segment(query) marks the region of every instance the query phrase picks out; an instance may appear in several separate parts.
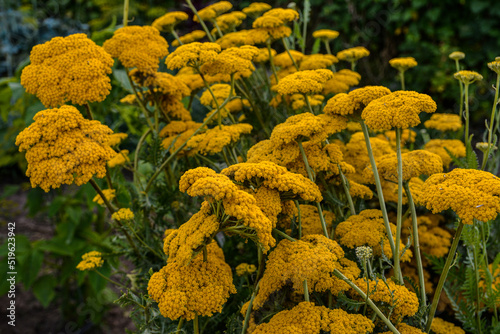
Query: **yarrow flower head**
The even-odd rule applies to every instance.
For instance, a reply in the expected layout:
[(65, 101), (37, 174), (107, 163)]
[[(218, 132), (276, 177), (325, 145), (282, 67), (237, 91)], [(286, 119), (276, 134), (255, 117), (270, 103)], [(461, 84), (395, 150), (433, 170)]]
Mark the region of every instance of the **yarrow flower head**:
[(361, 115), (367, 126), (374, 130), (389, 130), (395, 128), (405, 129), (420, 124), (419, 114), (423, 111), (429, 113), (435, 113), (437, 106), (430, 96), (412, 91), (397, 91), (390, 94), (370, 102), (364, 110)]
[(449, 152), (454, 156), (458, 158), (466, 156), (466, 148), (464, 144), (461, 140), (453, 139), (431, 139), (425, 144), (423, 149), (438, 155), (441, 157), (444, 167), (448, 168), (452, 161), (452, 157), (450, 156)]
[(479, 81), (483, 79), (482, 75), (474, 71), (463, 70), (458, 72), (454, 73), (454, 78), (462, 82), (464, 85), (468, 85), (475, 82), (475, 81)]
[(245, 263), (242, 263), (238, 265), (235, 270), (237, 275), (240, 276), (248, 275), (254, 273), (256, 270), (256, 266), (254, 265), (249, 264)]
[(99, 252), (95, 251), (91, 251), (82, 255), (82, 261), (78, 264), (76, 268), (82, 271), (91, 270), (93, 270), (97, 268), (102, 266), (104, 262), (102, 258), (102, 254)]
[[(232, 47), (225, 50), (216, 56), (214, 60), (205, 63), (201, 68), (201, 73), (213, 76), (218, 75), (230, 75), (235, 74), (235, 78), (238, 79), (241, 77), (249, 77), (255, 69), (252, 63), (252, 59), (259, 53), (257, 47), (245, 45), (240, 47)], [(230, 81), (229, 77), (223, 81)]]
[(62, 105), (68, 101), (72, 103), (82, 105), (89, 102), (100, 102), (104, 100), (111, 90), (110, 78), (107, 76), (112, 72), (113, 59), (103, 48), (97, 45), (84, 34), (75, 34), (65, 37), (56, 37), (45, 43), (35, 46), (32, 50), (30, 56), (31, 63), (22, 70), (21, 83), (28, 93), (35, 94), (46, 107), (56, 107)]
[(266, 3), (262, 2), (254, 2), (249, 4), (249, 6), (242, 9), (243, 13), (247, 14), (247, 15), (255, 18), (259, 16), (263, 13), (271, 9), (273, 7), (272, 6)]
[(350, 314), (341, 309), (330, 309), (324, 306), (317, 306), (310, 302), (304, 301), (299, 304), (290, 310), (284, 310), (274, 315), (269, 322), (260, 323), (252, 333), (255, 334), (276, 334), (311, 333), (322, 333), (320, 332), (358, 334), (372, 333), (375, 326), (370, 319), (360, 314)]
[[(202, 9), (198, 11), (198, 14), (203, 21), (208, 21), (213, 20), (218, 16), (230, 10), (233, 6), (229, 1), (219, 1)], [(196, 22), (199, 22), (199, 18), (195, 15), (192, 19)]]
[(370, 52), (365, 47), (359, 46), (343, 50), (337, 53), (337, 59), (342, 60), (350, 62), (355, 62), (364, 57), (370, 56)]
[(336, 39), (339, 35), (339, 32), (334, 30), (324, 29), (319, 29), (321, 30), (314, 31), (312, 35), (315, 38), (320, 39), (323, 41), (328, 41)]
[(490, 62), (488, 63), (488, 67), (493, 71), (499, 75), (500, 75), (500, 57), (496, 57), (495, 60), (496, 61)]
[[(188, 44), (199, 40), (205, 37), (206, 36), (206, 32), (202, 30), (195, 30), (191, 32), (179, 37), (180, 42), (183, 44)], [(176, 38), (176, 40), (172, 41), (172, 46), (177, 47), (181, 44), (179, 42)]]
[(401, 72), (403, 72), (418, 65), (417, 61), (412, 57), (403, 57), (399, 58), (394, 58), (389, 61), (389, 64), (394, 68)]
[(26, 151), (26, 157), (28, 164), (26, 175), (30, 177), (32, 187), (39, 186), (47, 192), (51, 188), (57, 188), (64, 184), (75, 184), (80, 185), (87, 183), (95, 174), (99, 179), (106, 175), (106, 163), (117, 154), (108, 144), (108, 138), (112, 130), (98, 121), (92, 121), (85, 119), (75, 107), (65, 105), (58, 109), (49, 109), (38, 112), (34, 117), (34, 123), (20, 133), (15, 140), (20, 151)]
[(160, 59), (168, 55), (168, 43), (160, 34), (156, 28), (149, 26), (127, 26), (116, 30), (112, 38), (104, 42), (103, 47), (111, 56), (120, 60), (124, 67), (131, 68), (135, 68), (144, 73), (152, 74), (158, 71)]
[(122, 208), (111, 215), (112, 219), (117, 220), (115, 221), (132, 220), (134, 219), (134, 215), (132, 211), (128, 208)]
[(200, 66), (204, 63), (214, 61), (221, 50), (220, 44), (212, 43), (208, 42), (202, 43), (198, 42), (195, 42), (180, 46), (166, 58), (165, 62), (168, 68), (172, 70), (181, 68), (186, 66), (195, 67)]
[(441, 131), (459, 131), (462, 126), (462, 121), (460, 116), (455, 114), (449, 114), (437, 113), (433, 114), (429, 120), (424, 122), (424, 126), (429, 129), (435, 129)]
[(465, 58), (465, 53), (458, 51), (456, 51), (449, 54), (449, 58), (456, 61), (456, 60), (460, 60)]
[(500, 211), (500, 179), (494, 175), (488, 172), (479, 170), (457, 168), (448, 173), (444, 173), (434, 174), (426, 180), (422, 188), (423, 196), (421, 203), (434, 213), (437, 213), (451, 208), (465, 224), (472, 224), (475, 219), (485, 222), (495, 219)]
[(290, 95), (299, 93), (304, 94), (316, 94), (320, 93), (323, 89), (325, 83), (333, 77), (333, 71), (326, 69), (320, 69), (316, 70), (310, 70), (300, 71), (287, 76), (278, 82), (277, 89), (278, 93), (285, 95)]
[(436, 334), (467, 334), (464, 330), (457, 326), (440, 318), (435, 317), (432, 322), (431, 329), (431, 331), (435, 333)]
[[(102, 191), (107, 201), (109, 201), (113, 200), (116, 196), (116, 190), (114, 189), (104, 189)], [(94, 202), (102, 206), (105, 206), (105, 203), (101, 195), (99, 194), (98, 194), (93, 198), (93, 202)]]
[(324, 113), (332, 115), (334, 114), (339, 115), (349, 116), (351, 115), (358, 118), (365, 107), (372, 101), (387, 95), (391, 93), (388, 88), (381, 86), (367, 86), (353, 90), (347, 94), (345, 93), (340, 93), (329, 99), (323, 110)]
[(171, 262), (151, 276), (148, 285), (148, 295), (158, 303), (159, 310), (163, 316), (173, 320), (180, 318), (188, 320), (194, 319), (196, 315), (209, 316), (221, 311), (230, 294), (237, 292), (232, 280), (232, 273), (231, 269), (224, 259), (223, 251), (214, 243), (207, 245), (207, 260), (203, 261), (203, 254), (199, 254), (187, 265)]
[(187, 142), (187, 147), (203, 155), (209, 155), (218, 153), (222, 151), (224, 147), (229, 145), (229, 144), (237, 142), (242, 134), (249, 134), (253, 128), (250, 124), (240, 123), (241, 124), (223, 125), (210, 129), (203, 133), (194, 136)]
[(177, 24), (186, 20), (190, 17), (185, 12), (177, 11), (173, 11), (175, 12), (170, 12), (158, 18), (152, 23), (152, 27), (156, 28), (157, 30), (167, 32), (171, 32)]

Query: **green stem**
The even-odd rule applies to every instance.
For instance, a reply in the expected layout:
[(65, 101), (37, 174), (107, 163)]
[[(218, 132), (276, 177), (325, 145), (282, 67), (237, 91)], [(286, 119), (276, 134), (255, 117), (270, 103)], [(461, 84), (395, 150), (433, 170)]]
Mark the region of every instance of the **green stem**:
[[(460, 91), (460, 109), (459, 113), (460, 117), (462, 117), (463, 111), (464, 98), (464, 94), (463, 89), (464, 85), (459, 79)], [(458, 72), (460, 71), (459, 60), (460, 59), (455, 59), (456, 69), (457, 73)]]
[(475, 242), (473, 246), (473, 254), (474, 266), (476, 282), (475, 288), (476, 292), (476, 325), (478, 333), (479, 334), (481, 334), (481, 324), (480, 307), (481, 309), (480, 300), (480, 296), (479, 285), (480, 275), (478, 261), (478, 255), (477, 242)]
[(206, 33), (210, 41), (210, 42), (214, 42), (215, 40), (208, 29), (206, 25), (200, 16), (198, 12), (191, 2), (191, 0), (186, 0), (186, 2), (188, 6), (193, 12), (198, 19), (203, 29)]
[(471, 144), (469, 141), (469, 109), (468, 92), (469, 84), (465, 84), (465, 102), (464, 100), (465, 106), (465, 116), (466, 120), (465, 131), (465, 141), (467, 153), (466, 156), (470, 156), (468, 154), (472, 149)]
[(267, 47), (269, 55), (269, 62), (270, 62), (273, 73), (276, 80), (276, 84), (278, 84), (279, 80), (276, 69), (273, 59), (272, 50), (271, 51), (271, 46), (270, 42), (267, 43)]
[(258, 291), (259, 285), (259, 283), (258, 282), (252, 294), (247, 310), (245, 314), (245, 317), (241, 334), (246, 334), (250, 318), (253, 302)]
[[(401, 128), (396, 128), (397, 159), (398, 165), (397, 164), (398, 186), (398, 192), (397, 215), (397, 223), (395, 247), (395, 253), (393, 253), (394, 263), (394, 270), (400, 284), (404, 284), (401, 270), (400, 265), (400, 245), (402, 222), (402, 217), (403, 209), (402, 205), (403, 195), (403, 172), (402, 165), (401, 142)], [(389, 239), (391, 239), (393, 235), (389, 235)]]
[(460, 220), (459, 225), (457, 229), (449, 252), (439, 280), (438, 285), (435, 291), (427, 323), (425, 332), (429, 332), (437, 307), (443, 287), (447, 277), (450, 268), (457, 249), (460, 238), (464, 225)]
[(193, 321), (194, 334), (200, 334), (199, 329), (199, 319), (198, 314), (195, 314), (195, 317)]
[(484, 153), (481, 169), (484, 170), (491, 150), (492, 142), (492, 138), (494, 126), (494, 124), (496, 116), (496, 108), (498, 101), (499, 93), (500, 77), (500, 73), (498, 74), (497, 75), (497, 79), (495, 89), (495, 94), (491, 115), (491, 120), (489, 125), (488, 138), (488, 147), (486, 153)]
[(277, 234), (286, 239), (290, 241), (295, 241), (297, 240), (291, 237), (287, 234), (275, 228), (273, 228), (273, 232), (277, 233)]
[(175, 30), (176, 29), (172, 29), (171, 34), (172, 32), (172, 34), (179, 44), (179, 45), (183, 45), (183, 44)]
[(309, 296), (308, 286), (307, 283), (307, 279), (304, 279), (303, 283), (304, 293), (304, 297), (306, 302), (309, 302), (310, 301)]
[(221, 39), (223, 36), (223, 34), (215, 19), (213, 19), (212, 22), (213, 25), (215, 26), (218, 33)]
[(395, 254), (395, 246), (390, 227), (387, 211), (385, 204), (381, 183), (378, 171), (376, 164), (371, 146), (371, 144), (367, 126), (362, 119), (360, 122), (364, 134), (365, 140), (366, 145), (369, 157), (375, 180), (376, 188), (379, 200), (380, 207), (382, 212), (384, 223), (388, 237), (392, 253)]
[(129, 82), (135, 94), (136, 98), (137, 101), (149, 126), (151, 130), (154, 130), (154, 127), (150, 119), (149, 120), (148, 112), (141, 99), (133, 81), (130, 76), (130, 74), (128, 68), (125, 68)]
[(124, 0), (123, 20), (123, 27), (126, 27), (128, 25), (128, 21), (129, 5), (129, 0)]
[(314, 111), (313, 110), (307, 95), (305, 94), (303, 94), (304, 97), (309, 110), (311, 113), (311, 114), (315, 115)]
[(137, 189), (139, 189), (140, 188), (138, 182), (139, 180), (137, 176), (138, 170), (138, 165), (140, 153), (140, 150), (144, 141), (148, 134), (152, 132), (150, 128), (146, 130), (146, 131), (141, 137), (137, 145), (137, 147), (135, 151), (134, 162), (134, 168), (133, 181)]
[(89, 104), (90, 103), (85, 103), (85, 105), (84, 105), (87, 112), (87, 114), (90, 120), (94, 120), (92, 113), (91, 108)]
[[(309, 165), (308, 160), (306, 155), (301, 141), (298, 141), (299, 149), (301, 153), (306, 169), (309, 178), (312, 182), (316, 182), (315, 181), (313, 177), (311, 169)], [(326, 223), (321, 206), (319, 202), (316, 202), (316, 204), (322, 226), (323, 232), (328, 239), (329, 235), (327, 229)]]
[(284, 37), (281, 39), (284, 46), (288, 54), (291, 59), (294, 66), (297, 70), (299, 70), (299, 66), (297, 64), (295, 60), (291, 54), (290, 50), (286, 41)]
[(301, 211), (300, 206), (298, 200), (293, 201), (295, 202), (298, 212), (298, 239), (300, 240), (302, 237), (302, 224)]
[(399, 71), (400, 80), (401, 82), (401, 86), (403, 91), (405, 90), (405, 86), (404, 71)]
[[(489, 268), (489, 262), (487, 250), (487, 239), (485, 235), (484, 226), (486, 224), (489, 230), (489, 224), (485, 223), (480, 223), (481, 235), (481, 240), (484, 256), (485, 265), (486, 271), (488, 278), (487, 282), (493, 282), (493, 277), (491, 272)], [(494, 303), (493, 306), (494, 316), (497, 322), (498, 322), (498, 313), (496, 303)], [(492, 292), (490, 287), (488, 292), (489, 294), (494, 293)], [(492, 286), (489, 283), (488, 286)]]
[(101, 273), (97, 270), (95, 270), (96, 273), (103, 278), (113, 284), (122, 288), (126, 290), (129, 290), (135, 293), (135, 294), (139, 294), (138, 293), (131, 289), (130, 289), (122, 284), (113, 280), (108, 277), (107, 277)]
[(363, 267), (366, 281), (367, 285), (367, 291), (366, 295), (364, 308), (363, 313), (364, 317), (366, 315), (366, 311), (368, 303), (367, 300), (370, 293), (369, 284), (369, 279), (367, 269), (367, 262), (365, 257), (363, 260)]
[(131, 225), (127, 223), (127, 227), (131, 230), (133, 234), (140, 243), (145, 247), (150, 250), (153, 254), (159, 258), (159, 259), (164, 260), (164, 257), (162, 256), (153, 249), (148, 245), (140, 238), (136, 232), (131, 226)]
[(333, 272), (335, 276), (341, 279), (354, 289), (362, 298), (366, 300), (368, 304), (376, 314), (389, 328), (393, 333), (400, 334), (400, 333), (390, 321), (380, 310), (366, 294), (357, 286), (341, 273), (338, 269), (334, 269), (334, 272)]
[(418, 230), (418, 224), (415, 206), (410, 189), (408, 182), (404, 182), (404, 188), (407, 196), (409, 207), (410, 205), (413, 232), (414, 244), (414, 251), (416, 259), (419, 280), (421, 293), (421, 303), (426, 306), (427, 302), (426, 299), (425, 284), (424, 275), (420, 249)]
[(103, 200), (104, 203), (112, 215), (116, 210), (116, 208), (109, 202), (99, 186), (98, 185), (93, 179), (90, 179), (89, 182), (100, 196)]
[(338, 166), (339, 171), (339, 175), (341, 178), (341, 182), (343, 186), (350, 208), (351, 212), (351, 215), (356, 215), (356, 212), (352, 198), (352, 197), (349, 190), (350, 186), (349, 187), (349, 182), (343, 173), (341, 168), (339, 164)]
[(180, 318), (177, 328), (177, 332), (180, 332), (183, 326), (184, 320), (184, 318)]

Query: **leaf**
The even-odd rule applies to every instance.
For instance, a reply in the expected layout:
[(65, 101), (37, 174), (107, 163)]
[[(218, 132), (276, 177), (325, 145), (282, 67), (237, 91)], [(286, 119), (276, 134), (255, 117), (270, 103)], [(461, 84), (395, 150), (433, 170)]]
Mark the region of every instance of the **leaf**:
[(113, 76), (124, 89), (130, 93), (134, 93), (133, 89), (127, 76), (127, 74), (125, 70), (114, 69), (113, 72)]
[(26, 287), (29, 288), (34, 283), (40, 269), (42, 265), (44, 256), (42, 252), (35, 250), (33, 250), (27, 258), (21, 267), (19, 271), (22, 275), (22, 279)]
[(55, 293), (56, 281), (52, 275), (46, 275), (41, 277), (37, 280), (33, 286), (33, 292), (36, 297), (40, 302), (45, 309), (55, 297)]
[(71, 256), (75, 253), (69, 249), (65, 243), (61, 243), (60, 241), (55, 238), (54, 239), (48, 240), (41, 240), (40, 242), (36, 243), (34, 247), (39, 250), (41, 251), (45, 251), (59, 255), (66, 256)]

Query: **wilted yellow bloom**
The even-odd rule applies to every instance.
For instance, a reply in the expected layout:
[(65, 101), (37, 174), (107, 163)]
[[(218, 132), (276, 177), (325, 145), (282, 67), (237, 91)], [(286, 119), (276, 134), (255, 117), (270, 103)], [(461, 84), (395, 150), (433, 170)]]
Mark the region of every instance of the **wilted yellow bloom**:
[(269, 322), (264, 322), (256, 327), (252, 334), (281, 334), (304, 333), (319, 333), (323, 332), (338, 333), (359, 334), (372, 333), (375, 326), (370, 319), (360, 314), (350, 314), (341, 309), (330, 309), (324, 306), (317, 306), (313, 303), (304, 301), (299, 304), (290, 310), (284, 310), (274, 315)]
[(180, 46), (166, 58), (165, 62), (168, 68), (173, 70), (187, 66), (194, 67), (199, 66), (207, 62), (213, 61), (220, 52), (221, 48), (218, 44), (214, 43), (207, 42), (203, 43), (198, 42), (195, 42)]
[(156, 19), (152, 24), (152, 26), (160, 31), (171, 32), (177, 24), (188, 19), (189, 17), (185, 12), (177, 11), (173, 11), (175, 12), (170, 12)]
[[(104, 195), (107, 201), (112, 201), (116, 196), (116, 190), (114, 189), (103, 189), (102, 192)], [(94, 202), (102, 206), (106, 206), (105, 205), (104, 201), (100, 194), (98, 194), (93, 198), (93, 202)]]
[(56, 37), (45, 43), (35, 46), (30, 53), (31, 64), (24, 68), (21, 75), (21, 83), (28, 93), (35, 94), (46, 107), (58, 107), (68, 101), (72, 103), (82, 105), (89, 102), (100, 102), (104, 100), (111, 90), (109, 74), (113, 65), (113, 60), (103, 48), (97, 45), (84, 34), (74, 34), (66, 37)]
[(423, 195), (421, 203), (434, 213), (449, 209), (453, 210), (465, 224), (473, 224), (474, 219), (485, 222), (495, 219), (500, 211), (500, 179), (494, 175), (488, 172), (479, 170), (457, 168), (448, 173), (444, 173), (434, 174), (426, 180), (422, 188)]
[(429, 120), (424, 122), (424, 127), (431, 129), (435, 129), (441, 131), (458, 131), (462, 126), (462, 121), (460, 116), (455, 114), (449, 114), (437, 113), (433, 114)]
[(321, 30), (314, 31), (312, 35), (315, 38), (320, 39), (324, 41), (327, 41), (335, 39), (339, 36), (339, 32), (334, 30), (324, 29), (319, 29)]
[(26, 151), (26, 159), (29, 165), (25, 175), (30, 177), (32, 187), (39, 186), (47, 192), (51, 187), (55, 189), (64, 184), (75, 184), (80, 185), (87, 183), (95, 174), (99, 179), (106, 175), (106, 163), (117, 154), (108, 146), (108, 138), (112, 130), (98, 121), (85, 119), (75, 107), (64, 105), (58, 109), (49, 109), (38, 112), (34, 117), (34, 122), (17, 136), (16, 143), (20, 151)]
[[(188, 44), (199, 40), (205, 37), (206, 36), (206, 32), (202, 30), (195, 30), (191, 32), (179, 37), (179, 39), (182, 43), (183, 44)], [(177, 47), (180, 45), (179, 41), (176, 39), (172, 41), (172, 46)]]
[(162, 37), (157, 29), (150, 26), (127, 26), (116, 30), (112, 38), (104, 42), (103, 47), (113, 58), (118, 58), (124, 67), (131, 68), (135, 68), (144, 73), (152, 74), (158, 71), (159, 64), (159, 60), (168, 54), (168, 42)]
[(474, 71), (463, 70), (458, 72), (454, 73), (454, 78), (462, 82), (463, 84), (468, 85), (476, 81), (479, 81), (483, 79), (482, 75)]
[(389, 61), (389, 63), (391, 66), (399, 71), (403, 72), (418, 65), (417, 61), (412, 57), (403, 57), (399, 58), (394, 58)]
[(361, 116), (364, 120), (367, 126), (374, 130), (389, 130), (395, 128), (405, 129), (420, 124), (419, 114), (423, 111), (429, 113), (436, 112), (437, 106), (430, 96), (412, 91), (397, 91), (372, 101), (363, 111)]
[(99, 252), (95, 251), (91, 251), (82, 255), (82, 261), (78, 264), (76, 268), (82, 271), (91, 270), (95, 269), (102, 266), (104, 262), (101, 256), (103, 255)]
[(464, 157), (466, 156), (466, 148), (461, 140), (451, 139), (432, 139), (424, 145), (424, 149), (440, 156), (442, 160), (444, 168), (445, 166), (447, 169), (452, 161), (452, 157), (450, 155), (447, 150), (457, 158)]
[(134, 215), (132, 211), (128, 208), (122, 208), (111, 215), (112, 219), (119, 221), (126, 220), (132, 220), (134, 219)]
[(207, 246), (207, 261), (203, 261), (203, 255), (199, 254), (187, 265), (171, 262), (152, 275), (148, 284), (148, 295), (157, 302), (162, 315), (173, 320), (180, 318), (188, 320), (194, 319), (196, 315), (209, 316), (221, 311), (230, 294), (237, 292), (232, 280), (232, 274), (231, 269), (224, 259), (223, 253), (216, 243), (212, 243)]
[(350, 62), (354, 62), (364, 57), (368, 57), (370, 53), (365, 47), (359, 46), (343, 50), (337, 53), (337, 59), (342, 60)]

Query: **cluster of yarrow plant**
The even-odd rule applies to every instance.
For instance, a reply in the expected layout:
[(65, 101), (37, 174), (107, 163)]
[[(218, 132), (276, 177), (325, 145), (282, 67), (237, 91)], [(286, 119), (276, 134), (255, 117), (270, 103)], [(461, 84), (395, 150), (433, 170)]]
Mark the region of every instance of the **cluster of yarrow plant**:
[[(32, 49), (31, 62), (22, 72), (22, 85), (48, 108), (35, 115), (33, 123), (16, 137), (20, 151), (25, 151), (31, 185), (48, 191), (63, 185), (91, 183), (96, 192), (94, 201), (109, 212), (109, 241), (117, 251), (109, 254), (100, 249), (85, 254), (75, 270), (95, 271), (123, 291), (118, 303), (133, 306), (132, 316), (140, 333), (192, 332), (197, 333), (459, 333), (500, 331), (497, 309), (500, 305), (500, 257), (488, 250), (493, 223), (500, 212), (500, 179), (488, 171), (495, 165), (499, 129), (497, 113), (500, 57), (486, 65), (496, 74), (491, 115), (486, 122), (485, 140), (473, 148), (470, 124), (470, 88), (483, 78), (479, 73), (462, 69), (463, 52), (452, 52), (461, 93), (459, 113), (444, 113), (429, 95), (405, 89), (405, 72), (419, 65), (413, 57), (394, 58), (390, 62), (401, 89), (394, 91), (382, 86), (365, 86), (356, 66), (360, 59), (377, 57), (361, 45), (332, 53), (331, 43), (340, 33), (325, 29), (312, 32), (321, 53), (307, 54), (294, 49), (302, 27), (305, 32), (309, 18), (293, 8), (273, 8), (265, 3), (253, 3), (239, 11), (227, 0), (199, 9), (186, 0), (186, 12), (169, 12), (147, 26), (128, 26), (126, 0), (123, 25), (100, 47), (83, 34), (57, 37)], [(117, 103), (134, 109), (134, 123), (142, 132), (138, 138), (129, 138), (130, 132), (113, 130), (90, 106), (110, 97), (112, 71), (126, 72), (125, 91)], [(136, 267), (131, 273), (115, 267), (114, 280), (98, 270), (109, 257), (118, 255)], [(190, 19), (200, 28), (179, 37), (177, 30)], [(135, 150), (120, 149), (134, 142)]]

